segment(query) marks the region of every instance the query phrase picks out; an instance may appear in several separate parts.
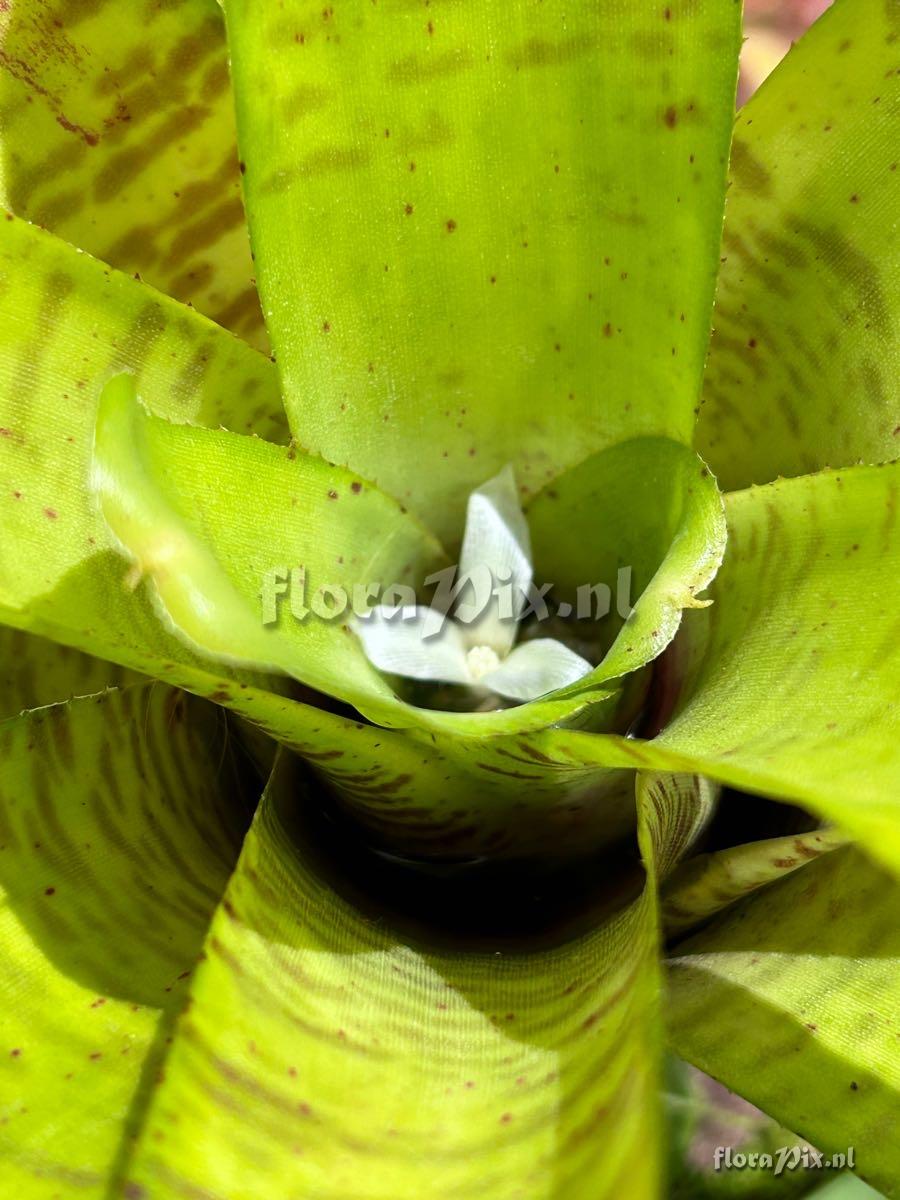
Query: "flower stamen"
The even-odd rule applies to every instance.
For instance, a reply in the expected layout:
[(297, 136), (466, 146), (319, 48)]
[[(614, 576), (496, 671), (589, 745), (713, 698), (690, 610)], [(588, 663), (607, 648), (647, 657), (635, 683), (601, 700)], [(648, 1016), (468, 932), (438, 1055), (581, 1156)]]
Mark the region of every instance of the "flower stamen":
[(495, 650), (487, 645), (476, 645), (467, 650), (466, 661), (473, 681), (478, 681), (485, 675), (499, 667), (501, 661)]

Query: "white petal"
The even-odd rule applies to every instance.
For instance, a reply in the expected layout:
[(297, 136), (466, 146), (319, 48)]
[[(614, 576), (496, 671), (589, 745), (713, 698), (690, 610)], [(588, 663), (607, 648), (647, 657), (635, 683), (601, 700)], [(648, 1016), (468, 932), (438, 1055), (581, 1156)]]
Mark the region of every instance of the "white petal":
[[(367, 657), (379, 670), (416, 679), (456, 683), (470, 683), (471, 679), (466, 660), (466, 648), (458, 626), (430, 608), (413, 606), (393, 607), (376, 606), (367, 617), (354, 619), (353, 629), (361, 641)], [(434, 636), (427, 636), (433, 628), (438, 628), (443, 620), (441, 632)]]
[(589, 662), (560, 642), (554, 639), (535, 639), (518, 645), (498, 668), (482, 676), (480, 683), (495, 693), (510, 698), (524, 701), (533, 699), (576, 682), (594, 669)]
[[(459, 580), (471, 576), (477, 599), (472, 597), (472, 587), (467, 587), (455, 611), (457, 618), (464, 623), (463, 633), (468, 645), (489, 645), (502, 659), (515, 642), (518, 618), (525, 604), (525, 593), (532, 579), (531, 547), (528, 527), (520, 505), (512, 466), (507, 466), (499, 474), (472, 493), (468, 501), (466, 524), (459, 565)], [(499, 598), (490, 593), (498, 586), (502, 592)]]

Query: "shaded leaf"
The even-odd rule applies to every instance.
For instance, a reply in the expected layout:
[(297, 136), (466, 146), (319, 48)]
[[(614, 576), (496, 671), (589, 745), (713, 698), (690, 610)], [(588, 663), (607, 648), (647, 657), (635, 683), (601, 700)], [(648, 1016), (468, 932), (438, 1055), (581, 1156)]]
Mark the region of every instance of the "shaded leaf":
[(239, 802), (223, 725), (213, 708), (170, 688), (149, 684), (54, 706), (0, 723), (0, 896), (0, 940), (4, 963), (0, 978), (0, 1138), (6, 1191), (35, 1199), (60, 1195), (105, 1196), (124, 1142), (138, 1125), (173, 1016), (183, 1003), (212, 909), (218, 903), (239, 849), (247, 817)]
[[(721, 497), (706, 465), (686, 447), (663, 439), (642, 438), (621, 443), (594, 455), (553, 481), (534, 498), (527, 511), (534, 547), (534, 557), (542, 578), (553, 582), (555, 595), (569, 604), (577, 618), (582, 606), (595, 611), (601, 599), (609, 605), (609, 615), (599, 621), (605, 652), (594, 674), (579, 683), (596, 683), (627, 675), (655, 659), (675, 636), (685, 608), (702, 607), (709, 602), (698, 598), (716, 574), (725, 549), (726, 529)], [(602, 592), (594, 599), (590, 591), (598, 583)], [(582, 614), (582, 628), (594, 629)]]
[(655, 906), (652, 886), (654, 845), (676, 849), (663, 804), (644, 836), (650, 881), (634, 902), (593, 931), (554, 948), (516, 953), (445, 949), (406, 937), (382, 911), (377, 922), (359, 904), (359, 893), (331, 875), (297, 814), (295, 785), (282, 764), (281, 782), (268, 790), (207, 943), (207, 958), (192, 981), (190, 1009), (180, 1021), (165, 1073), (131, 1164), (128, 1178), (151, 1195), (160, 1187), (178, 1197), (201, 1185), (211, 1198), (264, 1189), (339, 1197), (443, 1196), (582, 1198), (658, 1196), (660, 1160), (655, 1096), (658, 1040)]
[(104, 660), (95, 658), (65, 646), (0, 625), (0, 720), (17, 715), (25, 710), (97, 693), (109, 687), (141, 682), (142, 676)]
[(749, 899), (679, 947), (670, 963), (668, 1016), (671, 1040), (677, 1052), (754, 1102), (829, 1154), (855, 1148), (855, 1172), (889, 1195), (897, 1195), (898, 1157), (893, 1131), (900, 1087), (896, 1050), (897, 1032), (900, 889), (856, 852), (844, 848)]
[(710, 590), (713, 606), (687, 616), (657, 675), (657, 711), (650, 715), (663, 730), (653, 741), (592, 736), (572, 731), (553, 731), (553, 740), (586, 763), (698, 771), (742, 790), (796, 802), (858, 839), (877, 859), (895, 870), (900, 864), (897, 805), (900, 764), (896, 751), (900, 720), (897, 685), (900, 656), (897, 615), (900, 610), (900, 529), (896, 521), (900, 488), (900, 466), (891, 463), (783, 481), (726, 496), (728, 543), (724, 563)]

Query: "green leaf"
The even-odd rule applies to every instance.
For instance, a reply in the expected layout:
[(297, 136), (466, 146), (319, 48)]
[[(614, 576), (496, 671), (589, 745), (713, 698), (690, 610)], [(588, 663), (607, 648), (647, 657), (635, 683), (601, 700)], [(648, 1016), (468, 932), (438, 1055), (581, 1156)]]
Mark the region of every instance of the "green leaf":
[(900, 1157), (892, 1131), (900, 1095), (896, 1023), (900, 991), (897, 963), (900, 955), (900, 888), (855, 851), (846, 849), (830, 854), (747, 901), (678, 948), (670, 966), (667, 1010), (671, 1039), (677, 1052), (755, 1103), (828, 1154), (855, 1149), (855, 1171), (889, 1195), (895, 1195)]
[(496, 7), (366, 5), (356, 8), (228, 0), (226, 10), (248, 210), (267, 324), (276, 351), (293, 432), (302, 445), (359, 472), (414, 506), (442, 538), (459, 537), (467, 494), (509, 461), (527, 493), (591, 453), (629, 436), (656, 435), (689, 442), (705, 353), (719, 242), (740, 30), (739, 4), (681, 0), (581, 7), (554, 0), (538, 5), (520, 0)]
[(211, 912), (219, 900), (238, 852), (247, 817), (238, 800), (226, 732), (214, 708), (171, 688), (150, 684), (52, 706), (0, 723), (0, 955), (0, 1146), (5, 1192), (32, 1200), (72, 1194), (100, 1200), (139, 1121), (157, 1072), (174, 1015), (183, 1005)]
[(141, 682), (141, 676), (113, 664), (41, 638), (26, 634), (12, 628), (0, 626), (0, 720), (17, 715), (25, 710), (97, 693), (109, 687)]
[(587, 593), (595, 582), (606, 586), (611, 594), (609, 615), (598, 623), (608, 647), (596, 671), (569, 690), (625, 676), (656, 658), (675, 636), (685, 608), (702, 607), (709, 602), (695, 598), (712, 581), (725, 551), (726, 529), (722, 501), (715, 482), (701, 460), (683, 445), (662, 439), (633, 439), (602, 451), (560, 476), (538, 494), (527, 509), (535, 561), (540, 579), (554, 582), (554, 594), (577, 610), (586, 598), (589, 612), (594, 606)]
[[(355, 584), (411, 586), (444, 563), (441, 546), (394, 501), (355, 476), (316, 458), (252, 439), (153, 418), (137, 400), (134, 376), (118, 375), (105, 386), (99, 404), (94, 457), (94, 480), (102, 512), (117, 542), (127, 550), (136, 578), (149, 577), (160, 616), (190, 645), (217, 659), (293, 675), (307, 686), (363, 708), (394, 708), (392, 690), (366, 658), (360, 641), (349, 633), (345, 613)], [(269, 616), (263, 606), (266, 579), (278, 573), (283, 594), (293, 585), (290, 570), (304, 570), (307, 592), (290, 596), (287, 614), (274, 604)], [(328, 588), (330, 599), (320, 612), (310, 607), (319, 589)], [(302, 622), (293, 606), (302, 602), (307, 610)]]
[(896, 871), (900, 865), (900, 827), (898, 823), (900, 706), (897, 695), (900, 648), (896, 615), (900, 607), (900, 465), (892, 463), (782, 481), (725, 497), (729, 541), (723, 565), (710, 589), (713, 606), (687, 616), (656, 677), (657, 719), (664, 731), (652, 741), (595, 736), (569, 731), (553, 731), (553, 740), (583, 762), (699, 772), (743, 790), (796, 802), (858, 839), (880, 861)]
[(897, 291), (900, 251), (896, 220), (900, 194), (896, 131), (900, 108), (900, 73), (896, 70), (900, 8), (883, 0), (837, 0), (739, 114), (735, 131), (715, 325), (698, 428), (698, 446), (727, 489), (860, 461), (878, 462), (900, 458), (900, 370)]
[(259, 1194), (367, 1198), (474, 1196), (488, 1200), (524, 1193), (536, 1200), (658, 1197), (661, 1160), (656, 1106), (658, 1029), (653, 846), (675, 851), (680, 835), (652, 778), (643, 782), (658, 803), (644, 837), (650, 880), (638, 898), (595, 930), (547, 950), (452, 949), (414, 939), (381, 910), (374, 921), (342, 879), (333, 879), (296, 802), (296, 783), (283, 760), (245, 844), (244, 853), (210, 931), (204, 961), (191, 982), (191, 1006), (182, 1018), (128, 1173), (134, 1197), (188, 1194), (199, 1187), (212, 1196)]
[[(369, 661), (350, 624), (354, 607), (366, 608), (369, 585), (385, 596), (395, 587), (414, 588), (447, 563), (439, 543), (402, 506), (359, 477), (291, 447), (285, 451), (258, 440), (168, 422), (150, 415), (136, 400), (134, 379), (123, 374), (107, 383), (99, 406), (93, 476), (103, 514), (115, 539), (132, 561), (131, 580), (148, 575), (159, 616), (192, 648), (219, 661), (289, 674), (305, 685), (348, 703), (378, 723), (486, 736), (545, 726), (609, 698), (611, 692), (580, 683), (571, 697), (566, 691), (513, 708), (486, 713), (455, 713), (415, 707), (401, 700)], [(274, 594), (267, 612), (267, 582), (278, 579), (277, 592), (290, 594), (289, 612), (283, 614)], [(229, 480), (228, 492), (218, 487), (222, 478)]]
[(282, 428), (277, 386), (270, 364), (260, 355), (198, 315), (20, 220), (0, 222), (0, 607), (19, 609), (58, 584), (73, 567), (101, 554), (111, 542), (87, 486), (94, 433), (96, 399), (101, 382), (114, 370), (131, 369), (163, 413), (277, 437)]
[(816, 1190), (811, 1194), (815, 1200), (882, 1200), (882, 1193), (876, 1191), (860, 1180), (851, 1175), (843, 1174), (838, 1179), (832, 1180)]
[(789, 836), (760, 840), (693, 857), (668, 881), (663, 897), (664, 924), (668, 933), (683, 932), (752, 892), (789, 874), (847, 843), (848, 837), (832, 828)]
[(141, 5), (92, 0), (88, 7), (65, 0), (17, 0), (0, 14), (0, 105), (3, 115), (0, 203), (127, 273), (137, 273), (162, 291), (195, 307), (260, 347), (267, 345), (253, 275), (241, 198), (233, 111), (221, 14), (212, 0), (168, 0), (165, 4)]
[[(325, 533), (339, 512), (351, 505), (371, 517), (375, 511), (396, 525), (398, 539), (389, 553), (435, 546), (392, 502), (364, 491), (361, 481), (304, 456), (254, 440), (155, 421), (134, 405), (130, 420), (127, 396), (121, 429), (109, 428), (111, 478), (126, 477), (138, 486), (133, 511), (121, 507), (123, 492), (115, 492), (119, 516), (128, 521), (141, 512), (148, 522), (141, 535), (176, 537), (205, 563), (216, 583), (221, 582), (206, 539), (234, 566), (238, 549), (242, 555), (244, 594), (235, 598), (230, 581), (225, 591), (226, 617), (206, 627), (230, 661), (200, 657), (162, 623), (145, 586), (128, 591), (126, 565), (100, 526), (92, 553), (44, 592), (34, 564), (48, 561), (47, 546), (38, 530), (19, 542), (18, 579), (27, 592), (23, 605), (0, 607), (2, 620), (178, 685), (230, 708), (308, 759), (380, 838), (412, 854), (529, 853), (549, 835), (559, 838), (562, 851), (581, 844), (586, 851), (624, 836), (633, 825), (630, 761), (614, 772), (537, 747), (499, 740), (495, 735), (588, 710), (584, 696), (498, 714), (495, 729), (483, 715), (421, 713), (390, 700), (405, 719), (438, 726), (450, 736), (436, 744), (432, 731), (405, 738), (303, 702), (322, 699), (298, 690), (284, 677), (259, 677), (237, 669), (239, 623), (256, 638), (262, 630), (258, 592), (263, 573), (273, 565), (266, 547), (274, 529), (283, 535), (278, 557), (289, 565), (311, 541), (306, 516), (315, 515), (319, 562), (328, 545)], [(354, 669), (353, 642), (344, 634), (320, 660), (334, 674)], [(177, 456), (154, 464), (152, 487), (145, 487), (142, 428), (154, 446), (180, 446)], [(284, 613), (292, 653), (302, 647), (306, 629)], [(91, 501), (76, 472), (77, 503), (96, 522)], [(342, 549), (334, 543), (332, 564), (340, 579)], [(467, 740), (456, 735), (468, 728), (485, 736)], [(229, 478), (232, 489), (220, 494), (220, 479)], [(168, 514), (164, 525), (155, 522), (160, 510)]]

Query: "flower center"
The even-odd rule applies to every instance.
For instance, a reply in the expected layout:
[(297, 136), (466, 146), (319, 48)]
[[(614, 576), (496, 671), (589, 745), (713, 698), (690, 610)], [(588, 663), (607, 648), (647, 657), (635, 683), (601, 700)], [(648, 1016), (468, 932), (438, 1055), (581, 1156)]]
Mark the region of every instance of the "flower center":
[(500, 665), (500, 660), (497, 654), (489, 645), (477, 645), (468, 650), (466, 657), (467, 664), (473, 680), (477, 681)]

